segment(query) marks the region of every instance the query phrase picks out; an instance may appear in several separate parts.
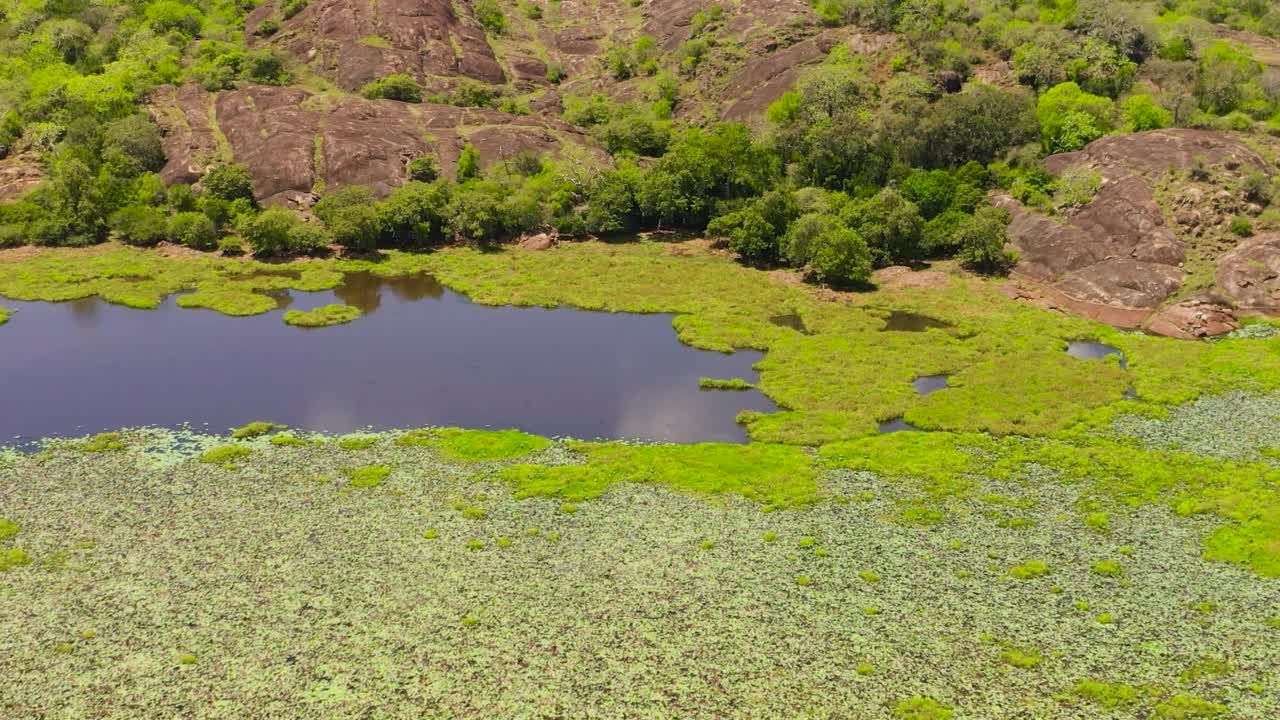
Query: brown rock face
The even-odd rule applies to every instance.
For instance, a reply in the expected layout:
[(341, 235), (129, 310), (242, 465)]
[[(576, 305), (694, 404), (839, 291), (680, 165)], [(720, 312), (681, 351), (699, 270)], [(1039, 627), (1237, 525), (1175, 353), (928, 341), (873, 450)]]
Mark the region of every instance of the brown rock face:
[[(1183, 287), (1186, 244), (1167, 224), (1153, 193), (1154, 184), (1167, 170), (1187, 170), (1198, 160), (1209, 166), (1244, 167), (1274, 172), (1258, 153), (1229, 134), (1186, 129), (1173, 129), (1104, 137), (1078, 152), (1050, 156), (1045, 163), (1055, 174), (1080, 166), (1101, 174), (1104, 186), (1085, 207), (1058, 220), (1026, 208), (1007, 196), (996, 197), (995, 204), (1012, 212), (1009, 234), (1021, 257), (1014, 275), (1043, 285), (1040, 293), (1065, 310), (1124, 327), (1146, 326), (1151, 331), (1178, 337), (1196, 337), (1228, 331), (1238, 326), (1225, 303), (1208, 298), (1196, 298), (1165, 307), (1167, 301)], [(1241, 305), (1280, 309), (1280, 283), (1273, 299), (1266, 273), (1258, 269), (1261, 264), (1280, 271), (1280, 237), (1268, 242), (1251, 243), (1224, 257), (1217, 280), (1225, 295)], [(1201, 221), (1192, 210), (1174, 216), (1182, 227), (1192, 227)]]
[(153, 98), (151, 112), (165, 131), (165, 149), (169, 160), (161, 175), (169, 182), (195, 182), (212, 162), (242, 162), (251, 170), (258, 199), (268, 203), (308, 207), (321, 189), (347, 184), (368, 186), (379, 197), (404, 182), (406, 161), (421, 154), (434, 152), (446, 174), (452, 174), (463, 145), (469, 142), (478, 149), (483, 166), (493, 164), (524, 150), (545, 153), (560, 152), (565, 146), (579, 146), (592, 155), (602, 155), (582, 132), (566, 123), (479, 109), (311, 94), (301, 88), (250, 86), (213, 95), (191, 85)]
[[(454, 3), (449, 0), (312, 0), (303, 11), (283, 23), (280, 31), (264, 42), (282, 49), (303, 60), (347, 90), (356, 90), (368, 82), (393, 73), (409, 73), (433, 88), (442, 84), (432, 79), (463, 76), (491, 83), (505, 83), (505, 76), (467, 2)], [(250, 30), (263, 20), (277, 14), (274, 2), (258, 7), (247, 19)]]
[(6, 158), (0, 161), (0, 200), (8, 200), (29, 190), (33, 189), (43, 181), (44, 175), (34, 156), (25, 154)]
[(1251, 239), (1224, 255), (1219, 264), (1215, 278), (1219, 288), (1226, 294), (1243, 310), (1268, 313), (1280, 312), (1280, 233), (1268, 233)]
[(1145, 329), (1155, 334), (1184, 339), (1196, 339), (1224, 334), (1241, 327), (1232, 310), (1221, 301), (1211, 297), (1202, 296), (1185, 300), (1162, 309), (1148, 320)]

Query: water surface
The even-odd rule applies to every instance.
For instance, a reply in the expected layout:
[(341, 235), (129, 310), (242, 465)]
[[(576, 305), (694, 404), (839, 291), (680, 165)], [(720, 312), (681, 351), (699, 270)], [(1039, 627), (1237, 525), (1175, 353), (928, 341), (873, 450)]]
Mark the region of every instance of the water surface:
[(948, 374), (939, 374), (937, 375), (929, 375), (916, 377), (912, 382), (913, 387), (920, 396), (924, 396), (936, 391), (948, 388)]
[(922, 332), (932, 329), (944, 329), (952, 327), (950, 323), (924, 315), (910, 312), (894, 310), (890, 312), (888, 316), (884, 318), (885, 324), (881, 331), (912, 332)]
[(1086, 360), (1101, 359), (1114, 354), (1119, 357), (1119, 366), (1127, 369), (1127, 359), (1119, 348), (1109, 345), (1093, 341), (1071, 341), (1068, 345), (1067, 353), (1073, 357)]
[(776, 411), (776, 406), (758, 392), (700, 391), (698, 377), (758, 377), (751, 366), (762, 357), (758, 352), (719, 353), (696, 350), (678, 342), (668, 314), (643, 315), (556, 309), (480, 306), (424, 276), (389, 280), (359, 273), (332, 292), (280, 294), (281, 305), (304, 310), (336, 302), (360, 306), (367, 315), (348, 325), (305, 330), (284, 325), (280, 311), (236, 319), (208, 310), (179, 309), (170, 297), (155, 311), (134, 310), (91, 299), (65, 303), (2, 302), (16, 312), (0, 332), (0, 443), (57, 435), (78, 435), (140, 425), (176, 427), (185, 423), (219, 432), (256, 420), (269, 420), (304, 429), (338, 433), (370, 427), (381, 429), (441, 425), (521, 429), (543, 435), (676, 441), (744, 441), (747, 435), (733, 420), (740, 410)]

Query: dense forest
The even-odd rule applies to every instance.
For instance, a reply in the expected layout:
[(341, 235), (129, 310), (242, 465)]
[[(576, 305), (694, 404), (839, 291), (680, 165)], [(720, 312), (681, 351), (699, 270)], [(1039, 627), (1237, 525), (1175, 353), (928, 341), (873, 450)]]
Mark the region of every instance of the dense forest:
[[(308, 214), (258, 205), (250, 172), (234, 164), (211, 166), (196, 185), (165, 185), (157, 173), (166, 161), (160, 129), (147, 111), (148, 96), (161, 86), (193, 83), (213, 92), (248, 83), (282, 85), (314, 81), (308, 66), (274, 48), (247, 44), (246, 37), (267, 37), (306, 6), (306, 0), (285, 0), (252, 28), (246, 27), (255, 2), (226, 0), (22, 0), (6, 5), (0, 24), (0, 154), (35, 158), (45, 178), (38, 187), (0, 206), (0, 247), (26, 244), (76, 246), (114, 239), (143, 247), (167, 241), (198, 249), (273, 255), (315, 253), (335, 243), (353, 252), (385, 247), (422, 248), (455, 241), (484, 245), (547, 230), (568, 238), (680, 227), (720, 238), (747, 263), (803, 267), (823, 283), (858, 284), (876, 267), (955, 255), (980, 272), (1000, 272), (1015, 259), (1005, 248), (1007, 213), (987, 205), (994, 188), (1050, 213), (1087, 202), (1100, 181), (1086, 172), (1054, 177), (1039, 162), (1048, 154), (1076, 150), (1105, 134), (1181, 126), (1280, 133), (1280, 74), (1218, 31), (1231, 27), (1261, 36), (1280, 37), (1280, 8), (1264, 0), (1109, 2), (1105, 0), (820, 0), (811, 7), (818, 24), (896, 33), (906, 51), (868, 57), (839, 43), (770, 106), (756, 125), (720, 121), (691, 111), (699, 97), (682, 93), (723, 47), (721, 5), (710, 4), (691, 20), (690, 39), (666, 52), (649, 37), (615, 38), (598, 60), (601, 83), (644, 80), (626, 103), (602, 94), (566, 95), (560, 105), (563, 120), (588, 130), (610, 159), (590, 169), (527, 151), (488, 165), (470, 145), (451, 168), (428, 153), (407, 162), (405, 183), (380, 200), (364, 187), (330, 187)], [(528, 102), (503, 87), (462, 80), (448, 92), (432, 92), (411, 75), (393, 74), (363, 86), (360, 94), (386, 102), (432, 102), (528, 113)], [(501, 36), (512, 12), (537, 20), (543, 6), (524, 2), (508, 7), (486, 0), (474, 4), (475, 16), (491, 36)], [(992, 62), (1008, 62), (1016, 83), (987, 84), (979, 71)], [(1277, 189), (1260, 175), (1253, 193), (1263, 207), (1276, 199)], [(546, 79), (558, 84), (567, 71), (552, 64)]]

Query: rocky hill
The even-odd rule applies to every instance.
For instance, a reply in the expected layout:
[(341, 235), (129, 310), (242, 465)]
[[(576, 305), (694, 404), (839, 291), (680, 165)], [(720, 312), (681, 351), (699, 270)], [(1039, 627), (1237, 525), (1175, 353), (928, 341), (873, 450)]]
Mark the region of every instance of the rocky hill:
[(1089, 202), (1056, 217), (1028, 208), (1007, 195), (997, 196), (996, 203), (1012, 212), (1010, 235), (1021, 256), (1013, 271), (1024, 293), (1038, 294), (1068, 310), (1122, 327), (1140, 327), (1163, 334), (1182, 336), (1214, 335), (1237, 327), (1233, 309), (1272, 314), (1280, 311), (1280, 290), (1271, 253), (1278, 245), (1274, 232), (1246, 239), (1232, 233), (1231, 222), (1262, 209), (1253, 204), (1243, 180), (1250, 175), (1275, 176), (1276, 168), (1242, 137), (1226, 133), (1186, 129), (1169, 129), (1105, 137), (1079, 151), (1050, 156), (1044, 163), (1053, 173), (1096, 172), (1101, 187)]

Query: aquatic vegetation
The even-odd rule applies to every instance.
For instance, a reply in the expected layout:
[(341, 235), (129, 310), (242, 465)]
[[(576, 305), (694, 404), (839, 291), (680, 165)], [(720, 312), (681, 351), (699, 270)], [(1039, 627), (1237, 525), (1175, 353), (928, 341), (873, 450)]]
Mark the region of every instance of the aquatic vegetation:
[(767, 543), (772, 543), (777, 541), (778, 537), (777, 533), (772, 531), (766, 531), (762, 536), (763, 541)]
[(246, 316), (262, 314), (278, 308), (279, 303), (274, 298), (247, 290), (232, 288), (204, 289), (178, 297), (176, 304), (183, 308), (204, 308), (234, 316)]
[(484, 519), (487, 515), (484, 509), (476, 506), (465, 506), (459, 511), (463, 518), (470, 519)]
[(874, 666), (868, 663), (860, 663), (855, 666), (855, 671), (858, 675), (865, 676), (872, 675), (875, 671)]
[(0, 325), (4, 325), (8, 321), (10, 317), (13, 313), (13, 311), (0, 306)]
[(612, 485), (622, 482), (661, 484), (685, 492), (707, 495), (735, 494), (773, 508), (801, 507), (818, 501), (819, 495), (812, 463), (803, 451), (794, 447), (758, 444), (746, 445), (717, 444), (633, 446), (616, 443), (575, 443), (570, 446), (586, 457), (586, 464), (563, 466), (517, 465), (502, 469), (500, 477), (514, 484), (518, 496), (548, 495), (573, 500), (583, 500), (597, 497)]
[(899, 702), (894, 709), (894, 716), (900, 720), (950, 720), (953, 715), (953, 709), (931, 698), (925, 697), (913, 697)]
[(525, 456), (549, 447), (550, 443), (547, 439), (514, 430), (489, 431), (485, 430), (466, 430), (455, 428), (425, 429), (407, 431), (396, 438), (396, 444), (407, 447), (428, 447), (437, 449), (454, 459), (476, 462), (507, 460)]
[(279, 430), (287, 429), (287, 426), (270, 422), (262, 421), (254, 421), (244, 426), (234, 429), (231, 433), (231, 439), (246, 439), (258, 437), (270, 434)]
[(198, 663), (198, 657), (193, 654), (184, 654), (179, 656), (178, 660), (179, 664), (186, 665), (193, 665)]
[(881, 578), (880, 575), (872, 571), (861, 571), (858, 576), (867, 583), (874, 583), (879, 582)]
[(371, 488), (376, 487), (383, 483), (391, 473), (391, 467), (384, 465), (371, 465), (354, 468), (348, 468), (343, 471), (350, 479), (350, 483), (353, 487), (362, 488)]
[(506, 548), (511, 547), (513, 543), (511, 539), (507, 537), (503, 536), (504, 537), (498, 537), (495, 541), (495, 545), (500, 548)]
[(1004, 663), (1020, 669), (1031, 669), (1037, 667), (1043, 663), (1044, 659), (1038, 652), (1033, 649), (1010, 647), (1000, 653), (999, 660)]
[(699, 379), (699, 387), (703, 389), (716, 390), (750, 390), (756, 388), (755, 384), (740, 378), (720, 379), (704, 377)]
[(1227, 707), (1218, 703), (1211, 702), (1190, 694), (1179, 693), (1154, 706), (1154, 717), (1166, 720), (1191, 720), (1224, 717), (1227, 713)]
[(1119, 562), (1107, 559), (1109, 560), (1100, 560), (1093, 563), (1090, 570), (1095, 574), (1106, 577), (1120, 577), (1123, 573), (1123, 569)]
[(1021, 580), (1025, 580), (1039, 578), (1050, 574), (1050, 569), (1044, 561), (1033, 560), (1022, 564), (1011, 567), (1008, 572), (1011, 577)]
[(1103, 625), (1109, 625), (1115, 623), (1115, 616), (1111, 613), (1101, 613), (1094, 618), (1096, 622)]
[(439, 536), (439, 532), (434, 529), (428, 529), (422, 533), (422, 537), (429, 540), (432, 539), (437, 539)]
[(1137, 703), (1139, 696), (1139, 689), (1131, 685), (1093, 680), (1085, 680), (1076, 684), (1071, 690), (1075, 695), (1108, 709), (1127, 706)]
[(286, 324), (307, 328), (327, 327), (351, 322), (359, 318), (362, 313), (359, 308), (347, 305), (331, 304), (308, 311), (291, 310), (284, 313), (283, 320)]
[(477, 539), (472, 539), (467, 542), (466, 546), (469, 550), (476, 551), (481, 550), (485, 548), (485, 542), (481, 540)]
[(271, 445), (279, 447), (292, 447), (305, 446), (309, 444), (307, 441), (289, 434), (278, 434), (271, 437), (269, 441)]
[(19, 525), (12, 521), (4, 518), (0, 518), (0, 542), (5, 542), (20, 533), (21, 529)]
[(15, 567), (29, 565), (32, 561), (31, 557), (25, 552), (18, 548), (11, 548), (7, 549), (0, 549), (0, 573)]
[(208, 450), (201, 454), (200, 458), (200, 462), (210, 464), (227, 464), (233, 461), (245, 458), (253, 454), (253, 450), (243, 445), (235, 444), (216, 447)]
[(116, 452), (124, 450), (126, 446), (123, 434), (116, 432), (98, 433), (85, 441), (71, 445), (73, 449), (83, 452), (97, 453), (104, 452)]
[(337, 444), (340, 449), (347, 450), (363, 450), (371, 448), (378, 443), (378, 437), (369, 435), (349, 435), (339, 439)]
[(795, 584), (802, 586), (809, 586), (812, 582), (811, 578), (806, 575), (800, 575), (795, 578)]

